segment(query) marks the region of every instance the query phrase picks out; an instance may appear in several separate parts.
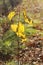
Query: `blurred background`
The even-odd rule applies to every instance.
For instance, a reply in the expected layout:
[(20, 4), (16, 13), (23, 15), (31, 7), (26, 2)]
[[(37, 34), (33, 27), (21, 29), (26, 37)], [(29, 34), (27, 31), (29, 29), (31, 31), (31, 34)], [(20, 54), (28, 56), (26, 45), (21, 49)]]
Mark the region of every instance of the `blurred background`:
[[(43, 0), (0, 0), (0, 65), (43, 65)], [(26, 36), (27, 41), (22, 43), (21, 40), (22, 39), (18, 37), (14, 31), (13, 32), (11, 28), (12, 23), (14, 25), (16, 25), (20, 22), (22, 23), (20, 28), (21, 28), (24, 26), (25, 28), (24, 29), (24, 33)], [(32, 22), (29, 24), (28, 25), (25, 21), (25, 19), (23, 15), (23, 9), (27, 10), (26, 11), (26, 16), (29, 22)], [(13, 18), (12, 16), (12, 20), (9, 19), (11, 16), (8, 18), (8, 15), (11, 13), (9, 12), (14, 12), (16, 15), (15, 14)], [(13, 30), (17, 27), (14, 26), (13, 29)], [(23, 29), (19, 29), (21, 30)]]

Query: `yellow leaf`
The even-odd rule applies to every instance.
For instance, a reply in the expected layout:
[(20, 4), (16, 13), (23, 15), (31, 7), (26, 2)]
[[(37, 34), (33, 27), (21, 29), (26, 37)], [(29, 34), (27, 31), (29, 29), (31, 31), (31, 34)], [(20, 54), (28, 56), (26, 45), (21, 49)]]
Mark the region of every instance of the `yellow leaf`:
[(23, 11), (24, 19), (26, 23), (29, 23), (29, 20), (26, 13), (26, 12), (25, 8)]
[(32, 20), (30, 20), (29, 24), (33, 24)]
[(8, 19), (11, 21), (13, 17), (14, 17), (16, 13), (13, 11), (8, 14)]
[(16, 32), (17, 36), (24, 38), (25, 38), (25, 35), (21, 32), (22, 33), (17, 32), (17, 34)]
[(29, 24), (29, 22), (28, 18), (25, 18), (25, 22)]
[[(11, 27), (12, 31), (14, 31), (17, 35), (19, 37), (24, 38), (21, 40), (23, 41), (21, 42), (26, 41), (26, 37), (24, 33), (24, 26), (20, 21), (18, 26), (18, 24), (12, 24)], [(18, 30), (17, 31), (17, 29), (18, 29)]]
[[(24, 26), (20, 21), (18, 26), (18, 24), (12, 24), (11, 27), (12, 31), (16, 32), (16, 31), (19, 33), (23, 32), (22, 33), (24, 32)], [(18, 28), (18, 31), (17, 30)]]
[(17, 32), (17, 34), (16, 32), (17, 36), (21, 37), (22, 35), (22, 33)]
[(23, 39), (22, 39), (21, 43), (22, 41), (22, 43), (27, 41), (27, 39), (25, 38)]
[(33, 25), (33, 23), (31, 19), (27, 17), (26, 10), (24, 8), (23, 13), (24, 17), (24, 21), (30, 25)]
[(17, 30), (17, 25), (15, 24), (11, 24), (11, 27), (12, 31), (16, 32)]
[(32, 26), (33, 26), (33, 22), (34, 21), (30, 20), (29, 25)]
[(24, 25), (20, 22), (19, 21), (18, 32), (18, 33), (22, 32), (23, 34), (24, 30)]

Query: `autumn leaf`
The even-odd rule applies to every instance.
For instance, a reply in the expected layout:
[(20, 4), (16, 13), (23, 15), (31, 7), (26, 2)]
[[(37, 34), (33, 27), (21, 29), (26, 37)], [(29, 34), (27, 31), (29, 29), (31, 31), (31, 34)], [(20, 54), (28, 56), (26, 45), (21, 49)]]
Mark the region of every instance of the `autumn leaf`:
[(12, 20), (12, 18), (17, 14), (15, 13), (17, 12), (13, 11), (9, 13), (8, 16), (7, 16), (10, 21)]

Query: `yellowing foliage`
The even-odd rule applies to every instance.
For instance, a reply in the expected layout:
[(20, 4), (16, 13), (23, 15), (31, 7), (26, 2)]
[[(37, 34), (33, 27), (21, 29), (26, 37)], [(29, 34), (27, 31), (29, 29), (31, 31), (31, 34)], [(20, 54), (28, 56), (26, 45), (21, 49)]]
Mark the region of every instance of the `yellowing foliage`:
[(21, 42), (24, 42), (28, 40), (25, 38), (24, 39), (23, 38)]
[(12, 31), (16, 32), (17, 30), (17, 25), (15, 24), (11, 24), (11, 27)]
[(10, 12), (8, 15), (8, 19), (11, 21), (14, 16), (15, 16), (16, 12), (14, 11)]
[(27, 17), (24, 18), (25, 22), (29, 24), (29, 21)]
[[(16, 33), (17, 35), (18, 36), (22, 38), (22, 42), (26, 41), (27, 40), (25, 34), (24, 33), (25, 29), (23, 24), (20, 22), (17, 23), (19, 24), (11, 24), (11, 27), (12, 31)], [(24, 19), (24, 21), (30, 25), (33, 25), (33, 21), (29, 18), (27, 16), (25, 8), (23, 11)], [(15, 12), (10, 12), (8, 16), (9, 20), (11, 20), (15, 14)]]
[(18, 33), (17, 31), (16, 35), (17, 33), (17, 36), (24, 38), (25, 38), (25, 35), (22, 33)]
[[(20, 21), (19, 24), (11, 24), (11, 27), (12, 31), (16, 32), (16, 31), (19, 33), (23, 33), (24, 31), (24, 26)], [(18, 30), (19, 31), (17, 31), (17, 30)]]
[(24, 21), (30, 25), (33, 25), (33, 21), (27, 17), (26, 10), (24, 8), (23, 13), (24, 17)]
[(18, 33), (22, 32), (23, 34), (24, 30), (24, 25), (20, 22), (19, 21), (18, 28)]
[(21, 37), (22, 38), (22, 42), (25, 41), (26, 41), (26, 37), (24, 33), (24, 26), (20, 21), (19, 24), (11, 24), (11, 27), (12, 31), (16, 32), (17, 36)]

